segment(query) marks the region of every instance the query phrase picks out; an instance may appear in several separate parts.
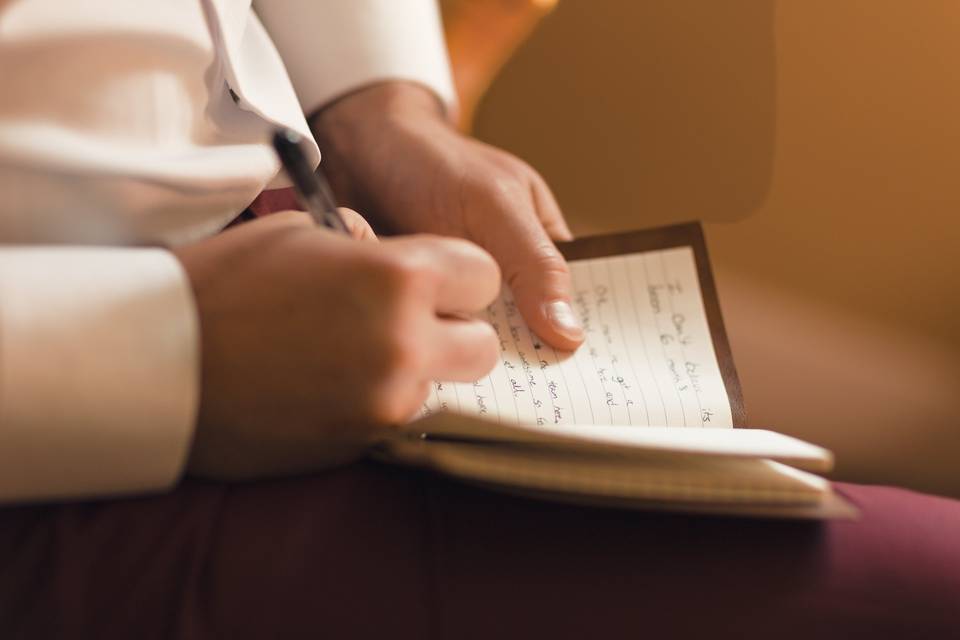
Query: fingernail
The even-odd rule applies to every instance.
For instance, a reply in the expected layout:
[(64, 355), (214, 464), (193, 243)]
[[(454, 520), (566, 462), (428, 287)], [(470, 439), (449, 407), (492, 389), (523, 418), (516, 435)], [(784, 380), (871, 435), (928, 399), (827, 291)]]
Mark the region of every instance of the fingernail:
[(546, 316), (556, 331), (573, 340), (580, 340), (583, 336), (583, 329), (580, 323), (576, 317), (570, 304), (563, 300), (555, 300), (545, 305)]

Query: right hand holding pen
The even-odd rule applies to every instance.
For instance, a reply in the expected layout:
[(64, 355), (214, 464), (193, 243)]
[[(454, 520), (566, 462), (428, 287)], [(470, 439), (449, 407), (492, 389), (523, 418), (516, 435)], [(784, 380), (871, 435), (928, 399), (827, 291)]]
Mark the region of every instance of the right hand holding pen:
[(501, 276), (494, 260), (479, 247), (463, 240), (416, 236), (361, 243), (316, 227), (304, 212), (284, 212), (234, 228), (217, 236), (174, 251), (190, 277), (200, 315), (202, 374), (201, 407), (187, 470), (201, 476), (234, 479), (302, 472), (359, 456), (375, 428), (402, 423), (414, 416), (429, 392), (432, 380), (472, 381), (494, 366), (499, 348), (493, 329), (483, 321), (462, 319), (461, 315), (481, 310), (497, 296)]

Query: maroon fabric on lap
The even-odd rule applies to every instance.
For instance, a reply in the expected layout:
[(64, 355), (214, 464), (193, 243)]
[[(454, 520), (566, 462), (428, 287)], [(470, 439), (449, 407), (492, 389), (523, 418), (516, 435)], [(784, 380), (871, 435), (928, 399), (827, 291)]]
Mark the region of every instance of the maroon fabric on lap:
[(189, 482), (169, 495), (104, 502), (0, 509), (0, 636), (4, 638), (249, 638), (314, 636), (336, 638), (629, 638), (698, 635), (716, 638), (769, 637), (948, 637), (960, 628), (960, 502), (886, 488), (840, 485), (864, 510), (862, 521), (820, 524), (758, 521), (598, 510), (534, 502), (490, 493), (413, 471), (361, 464), (311, 477), (234, 486)]

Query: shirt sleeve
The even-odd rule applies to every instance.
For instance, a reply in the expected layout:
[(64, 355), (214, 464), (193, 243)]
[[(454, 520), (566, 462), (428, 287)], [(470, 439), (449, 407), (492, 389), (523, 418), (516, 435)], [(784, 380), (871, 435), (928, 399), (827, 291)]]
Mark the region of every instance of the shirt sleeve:
[(179, 478), (188, 451), (199, 400), (199, 325), (188, 279), (176, 257), (162, 249), (130, 248), (0, 247), (0, 502), (139, 492), (167, 488)]
[(456, 100), (438, 7), (436, 0), (254, 0), (254, 8), (270, 35), (283, 59), (304, 111), (309, 114), (338, 97), (360, 87), (386, 80), (405, 80), (421, 84), (432, 90), (452, 113), (456, 107)]

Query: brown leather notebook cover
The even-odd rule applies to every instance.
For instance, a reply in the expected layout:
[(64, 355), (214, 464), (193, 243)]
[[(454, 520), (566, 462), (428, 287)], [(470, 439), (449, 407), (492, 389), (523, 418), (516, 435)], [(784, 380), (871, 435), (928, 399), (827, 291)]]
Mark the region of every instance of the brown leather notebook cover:
[(570, 242), (557, 243), (558, 248), (569, 261), (681, 247), (691, 247), (694, 254), (701, 293), (714, 348), (730, 404), (734, 427), (747, 427), (747, 421), (741, 388), (725, 328), (702, 227), (699, 221), (650, 229), (578, 238)]

